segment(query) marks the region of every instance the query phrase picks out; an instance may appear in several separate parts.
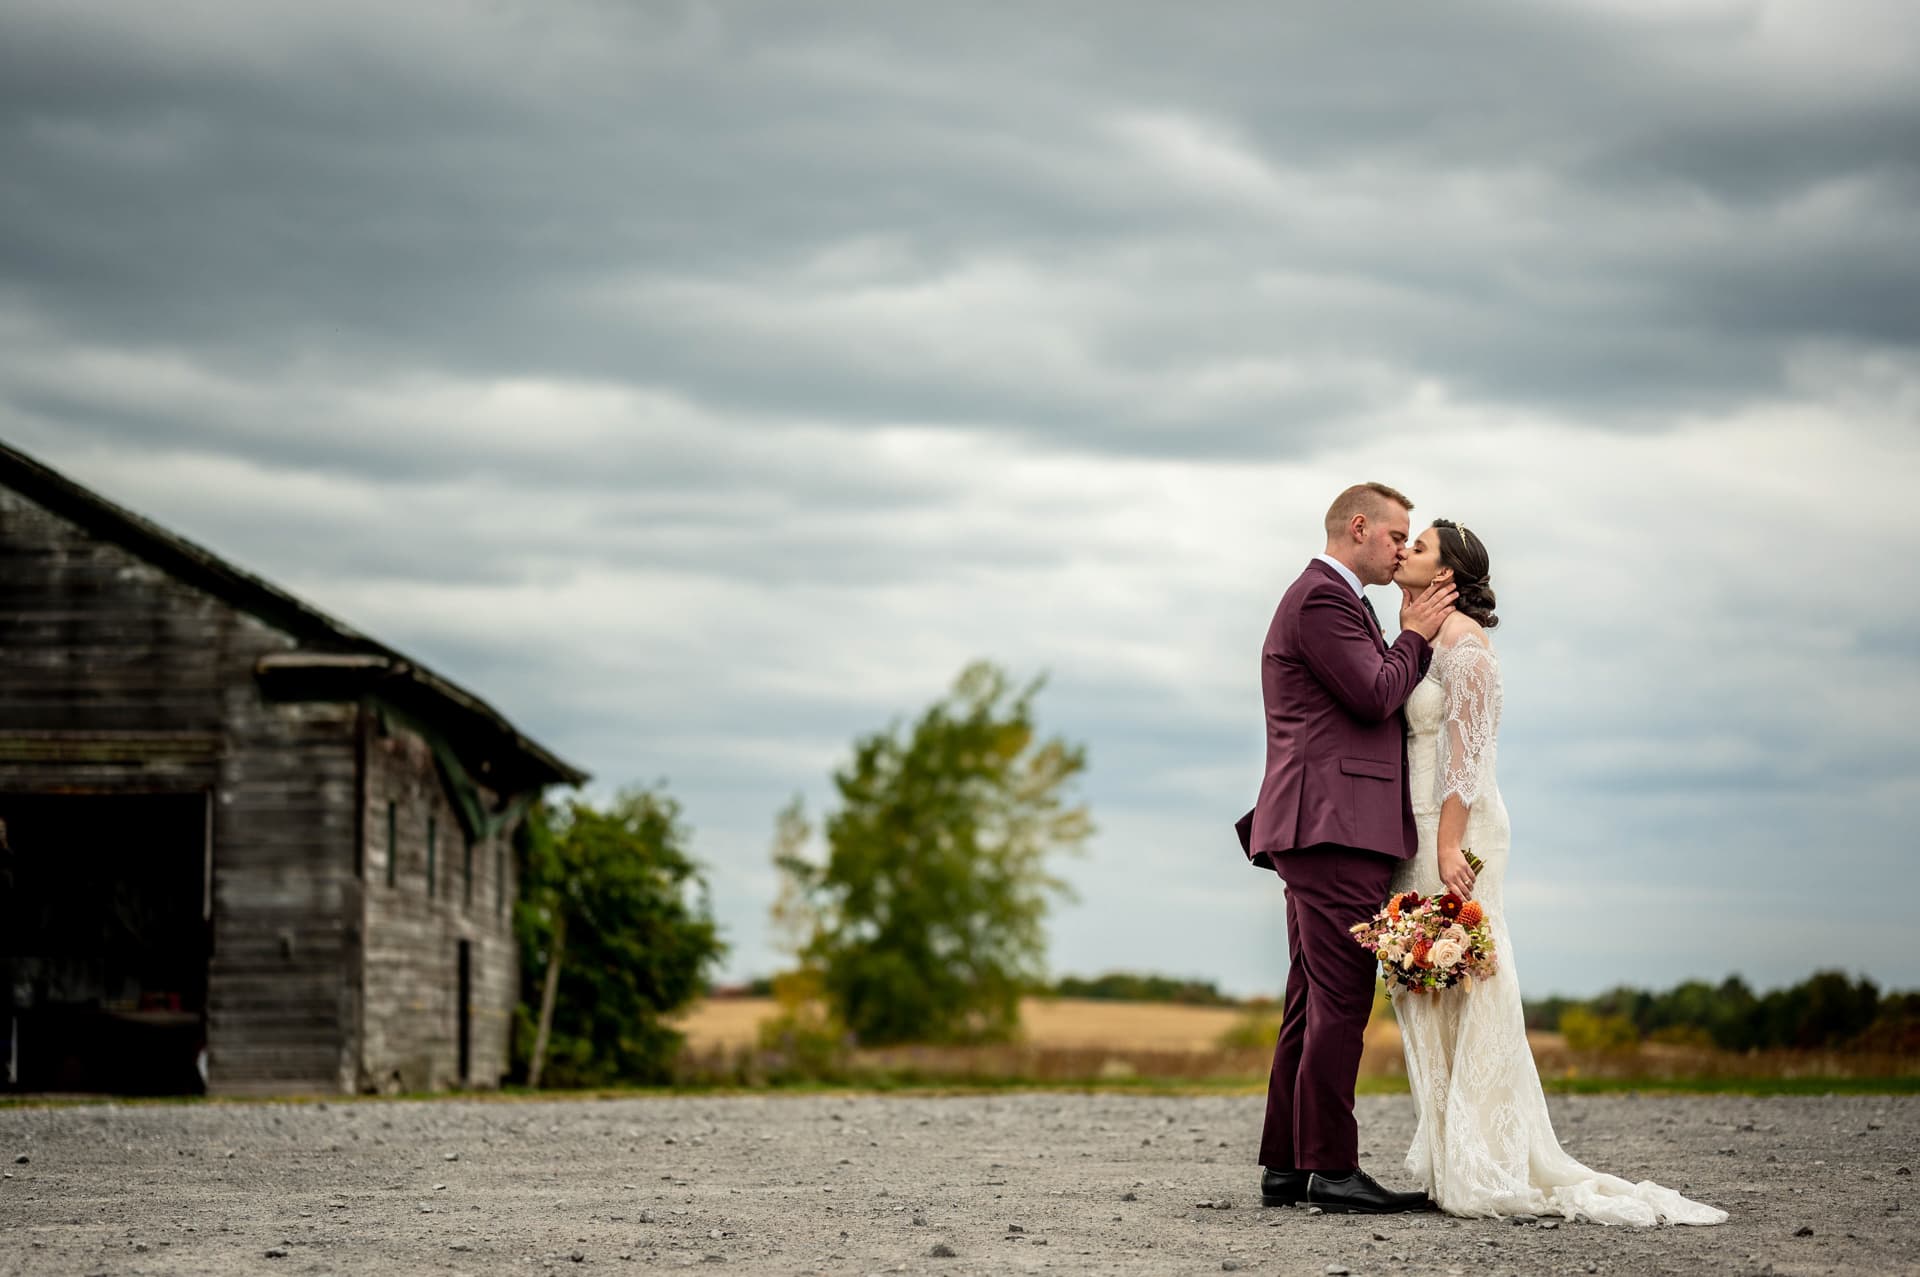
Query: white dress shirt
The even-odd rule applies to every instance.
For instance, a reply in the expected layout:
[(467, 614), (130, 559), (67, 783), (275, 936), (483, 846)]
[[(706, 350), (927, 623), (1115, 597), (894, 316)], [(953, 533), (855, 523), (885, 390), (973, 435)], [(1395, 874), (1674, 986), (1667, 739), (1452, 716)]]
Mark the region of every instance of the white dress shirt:
[(1333, 567), (1348, 584), (1358, 598), (1364, 599), (1364, 595), (1362, 582), (1352, 570), (1328, 554), (1322, 553), (1314, 556), (1319, 560)]

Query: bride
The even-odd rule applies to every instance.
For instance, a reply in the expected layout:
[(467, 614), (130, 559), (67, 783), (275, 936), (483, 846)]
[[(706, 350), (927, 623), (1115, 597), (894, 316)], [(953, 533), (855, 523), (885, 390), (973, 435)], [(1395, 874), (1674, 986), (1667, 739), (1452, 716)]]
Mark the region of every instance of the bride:
[[(1430, 670), (1405, 703), (1410, 785), (1419, 838), (1418, 852), (1396, 871), (1391, 890), (1428, 894), (1451, 890), (1483, 902), (1494, 934), (1498, 966), (1493, 978), (1434, 993), (1394, 993), (1418, 1124), (1405, 1163), (1441, 1209), (1460, 1216), (1555, 1215), (1612, 1224), (1718, 1224), (1728, 1215), (1647, 1180), (1636, 1184), (1589, 1168), (1564, 1153), (1556, 1138), (1527, 1041), (1512, 947), (1502, 909), (1511, 828), (1494, 773), (1502, 697), (1499, 661), (1486, 632), (1497, 625), (1487, 550), (1475, 534), (1450, 520), (1437, 520), (1415, 540), (1394, 582), (1415, 595), (1437, 579), (1458, 589), (1457, 609), (1436, 637)], [(1477, 874), (1465, 857), (1470, 848), (1483, 864)]]

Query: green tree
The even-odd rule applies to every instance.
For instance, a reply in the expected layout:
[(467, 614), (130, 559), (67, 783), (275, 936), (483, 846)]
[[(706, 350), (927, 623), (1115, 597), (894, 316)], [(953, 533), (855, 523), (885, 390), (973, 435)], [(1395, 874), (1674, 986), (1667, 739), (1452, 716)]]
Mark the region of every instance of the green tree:
[[(1589, 1010), (1603, 1017), (1617, 1017), (1626, 1021), (1637, 1034), (1644, 1034), (1649, 1026), (1649, 1011), (1654, 1001), (1654, 994), (1622, 985), (1601, 994), (1585, 1004)], [(1561, 1030), (1565, 1031), (1564, 1015)]]
[(1565, 1010), (1577, 1004), (1574, 1000), (1558, 996), (1528, 1000), (1523, 1003), (1524, 1022), (1527, 1030), (1559, 1031), (1561, 1018)]
[(1632, 1020), (1625, 1015), (1614, 1012), (1598, 1012), (1585, 1005), (1574, 1005), (1565, 1009), (1560, 1018), (1560, 1028), (1569, 1047), (1576, 1050), (1620, 1051), (1634, 1048), (1639, 1043), (1639, 1034)]
[(677, 804), (666, 793), (634, 788), (621, 793), (605, 810), (581, 801), (533, 807), (522, 827), (523, 877), (514, 923), (521, 950), (522, 999), (516, 1015), (516, 1058), (534, 1084), (580, 1086), (667, 1081), (682, 1038), (663, 1021), (703, 991), (709, 970), (723, 954), (699, 866), (686, 851), (688, 835)]
[(1920, 1057), (1920, 993), (1888, 993), (1882, 998), (1875, 1021), (1864, 1034), (1854, 1040), (1853, 1045), (1859, 1049)]
[(834, 775), (839, 805), (824, 818), (825, 863), (811, 861), (801, 851), (812, 835), (797, 804), (782, 814), (774, 854), (784, 882), (774, 918), (819, 980), (838, 1021), (865, 1044), (1002, 1040), (1018, 1029), (1018, 997), (1042, 979), (1047, 907), (1067, 886), (1047, 870), (1051, 854), (1079, 849), (1093, 829), (1086, 810), (1067, 794), (1085, 764), (1084, 749), (1057, 738), (1040, 740), (1032, 711), (1040, 682), (1015, 690), (1002, 670), (977, 662), (917, 722), (859, 738), (850, 762)]
[(1643, 1018), (1636, 1027), (1650, 1040), (1665, 1043), (1710, 1047), (1718, 1044), (1714, 1031), (1720, 1007), (1719, 994), (1714, 986), (1699, 980), (1692, 980), (1653, 996), (1647, 1002)]
[(1743, 978), (1730, 974), (1719, 987), (1706, 1025), (1717, 1046), (1727, 1050), (1744, 1051), (1758, 1044), (1757, 1008), (1758, 1000)]
[(1798, 988), (1802, 992), (1801, 1012), (1792, 1045), (1803, 1047), (1836, 1047), (1862, 1034), (1873, 1024), (1880, 1009), (1880, 995), (1877, 986), (1865, 976), (1854, 982), (1843, 971), (1818, 971)]

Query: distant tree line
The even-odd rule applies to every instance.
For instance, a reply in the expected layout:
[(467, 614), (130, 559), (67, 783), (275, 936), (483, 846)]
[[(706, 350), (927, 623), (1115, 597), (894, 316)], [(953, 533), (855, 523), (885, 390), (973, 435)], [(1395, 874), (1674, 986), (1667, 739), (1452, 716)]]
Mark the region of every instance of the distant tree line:
[(1128, 972), (1111, 972), (1095, 977), (1064, 977), (1041, 990), (1046, 994), (1057, 997), (1098, 1000), (1172, 1003), (1186, 1005), (1215, 1007), (1240, 1005), (1240, 1000), (1224, 995), (1214, 982)]
[(1798, 984), (1758, 994), (1741, 978), (1733, 975), (1717, 985), (1691, 980), (1660, 993), (1622, 986), (1590, 999), (1546, 998), (1525, 1003), (1526, 1024), (1531, 1029), (1563, 1032), (1576, 1049), (1622, 1047), (1646, 1041), (1715, 1046), (1727, 1050), (1840, 1048), (1908, 1053), (1920, 1051), (1920, 992), (1882, 994), (1875, 982), (1836, 971), (1819, 971)]
[[(1110, 1001), (1149, 1002), (1212, 1007), (1233, 1007), (1242, 1005), (1244, 1001), (1222, 993), (1215, 982), (1131, 972), (1111, 972), (1093, 977), (1069, 976), (1036, 985), (1031, 991), (1037, 996)], [(761, 997), (775, 996), (777, 977), (759, 976), (725, 991), (738, 996)]]

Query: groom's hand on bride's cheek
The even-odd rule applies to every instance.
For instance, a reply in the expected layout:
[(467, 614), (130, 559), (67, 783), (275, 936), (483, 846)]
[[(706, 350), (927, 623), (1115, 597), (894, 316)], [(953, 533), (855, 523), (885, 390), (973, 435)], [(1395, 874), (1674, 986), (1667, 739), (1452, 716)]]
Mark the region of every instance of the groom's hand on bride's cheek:
[(1449, 582), (1435, 582), (1428, 586), (1417, 598), (1403, 587), (1404, 601), (1401, 616), (1401, 627), (1419, 634), (1430, 641), (1436, 636), (1442, 623), (1454, 610), (1454, 601), (1457, 597), (1457, 589)]

